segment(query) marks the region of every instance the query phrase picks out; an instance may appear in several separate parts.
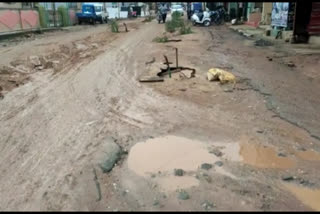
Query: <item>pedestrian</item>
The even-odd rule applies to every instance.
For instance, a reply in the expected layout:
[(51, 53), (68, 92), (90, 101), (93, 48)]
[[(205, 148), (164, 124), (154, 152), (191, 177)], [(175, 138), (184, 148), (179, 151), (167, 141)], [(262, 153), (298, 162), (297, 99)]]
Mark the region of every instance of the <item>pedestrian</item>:
[(167, 8), (165, 4), (162, 4), (160, 7), (160, 12), (162, 19), (163, 23), (167, 22), (166, 21), (167, 12)]

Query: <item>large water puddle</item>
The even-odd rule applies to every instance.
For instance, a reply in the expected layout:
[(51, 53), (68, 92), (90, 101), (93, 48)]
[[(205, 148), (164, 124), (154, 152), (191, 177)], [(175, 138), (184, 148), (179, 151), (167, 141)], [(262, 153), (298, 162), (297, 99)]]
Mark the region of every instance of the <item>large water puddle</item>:
[(154, 173), (163, 172), (173, 172), (174, 169), (180, 168), (186, 171), (195, 171), (201, 164), (206, 162), (211, 163), (215, 161), (214, 156), (207, 151), (206, 145), (201, 142), (181, 137), (173, 136), (165, 136), (165, 137), (150, 139), (143, 143), (139, 143), (132, 147), (129, 154), (128, 163), (129, 168), (136, 172), (138, 175), (145, 176), (149, 176)]
[(296, 152), (296, 155), (300, 158), (304, 160), (311, 161), (320, 161), (320, 154), (314, 151), (309, 150), (307, 151), (300, 151)]
[[(198, 141), (176, 136), (166, 136), (164, 137), (150, 139), (145, 142), (137, 143), (130, 151), (128, 159), (128, 167), (137, 174), (144, 177), (151, 177), (156, 174), (154, 180), (166, 191), (173, 191), (180, 188), (187, 188), (199, 185), (199, 180), (195, 178), (195, 173), (203, 163), (209, 163), (213, 165), (217, 161), (221, 159), (208, 151), (208, 144)], [(185, 171), (185, 175), (181, 176), (174, 176), (174, 169), (182, 169)], [(221, 169), (217, 172), (226, 175), (231, 175)], [(228, 146), (229, 150), (232, 151), (232, 146)]]
[(278, 153), (273, 149), (274, 148), (257, 145), (258, 144), (243, 143), (242, 145), (241, 143), (240, 153), (243, 158), (243, 162), (250, 165), (260, 168), (271, 168), (286, 169), (291, 168), (295, 166), (295, 162), (292, 158), (278, 156)]
[(298, 186), (293, 184), (284, 184), (285, 187), (301, 201), (301, 202), (310, 207), (314, 210), (316, 211), (320, 211), (320, 189), (311, 189), (303, 187)]
[[(163, 190), (168, 191), (173, 191), (179, 188), (187, 188), (199, 185), (199, 180), (195, 178), (196, 173), (202, 163), (207, 163), (212, 164), (215, 172), (232, 178), (237, 179), (232, 173), (226, 171), (224, 167), (217, 167), (214, 163), (218, 161), (230, 161), (241, 162), (259, 168), (289, 169), (296, 166), (296, 161), (294, 157), (288, 157), (284, 155), (280, 155), (276, 150), (271, 147), (264, 146), (256, 142), (256, 140), (246, 137), (241, 137), (239, 143), (220, 143), (216, 142), (205, 143), (198, 141), (176, 136), (166, 136), (164, 137), (154, 138), (134, 145), (130, 151), (128, 159), (128, 167), (141, 177), (151, 178), (158, 183)], [(320, 160), (320, 155), (312, 151), (306, 151), (302, 152), (297, 152), (296, 155), (301, 158), (307, 160)], [(182, 176), (174, 176), (174, 169), (183, 169), (186, 173)]]

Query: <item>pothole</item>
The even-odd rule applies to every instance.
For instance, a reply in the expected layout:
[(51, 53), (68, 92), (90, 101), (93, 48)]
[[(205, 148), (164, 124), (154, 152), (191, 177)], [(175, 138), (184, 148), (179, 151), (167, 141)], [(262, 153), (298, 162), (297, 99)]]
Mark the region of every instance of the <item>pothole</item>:
[(295, 185), (293, 184), (289, 184), (285, 183), (284, 186), (304, 204), (310, 207), (316, 211), (320, 211), (320, 189), (312, 189)]
[[(314, 151), (310, 150), (308, 151), (300, 151), (296, 152), (296, 155), (300, 158), (304, 160), (311, 161), (320, 161), (320, 154)], [(320, 201), (319, 202), (320, 204)]]
[(191, 140), (186, 138), (174, 136), (167, 136), (163, 137), (150, 139), (145, 142), (136, 144), (137, 145), (133, 146), (129, 154), (128, 163), (129, 168), (136, 172), (139, 176), (149, 176), (154, 173), (163, 172), (172, 172), (176, 169), (180, 168), (186, 171), (190, 171), (196, 170), (202, 163), (207, 162), (214, 162), (215, 158), (208, 152), (204, 143), (197, 141)]
[(256, 144), (244, 143), (245, 144), (241, 144), (240, 153), (243, 158), (243, 162), (250, 165), (260, 168), (271, 168), (286, 169), (291, 168), (295, 166), (295, 162), (292, 158), (286, 157), (278, 156), (277, 152), (272, 148), (271, 147), (261, 146)]
[[(203, 163), (208, 163), (213, 164), (221, 159), (208, 151), (208, 145), (202, 142), (181, 137), (175, 136), (166, 136), (164, 137), (150, 139), (145, 142), (138, 143), (130, 149), (128, 160), (128, 167), (138, 175), (147, 178), (153, 178), (159, 185), (162, 190), (169, 191), (174, 191), (183, 188), (188, 188), (199, 185), (199, 180), (195, 178), (197, 172)], [(183, 169), (186, 173), (182, 176), (174, 176), (174, 169)], [(219, 168), (216, 172), (226, 175), (232, 175)], [(218, 144), (222, 146), (226, 144)]]

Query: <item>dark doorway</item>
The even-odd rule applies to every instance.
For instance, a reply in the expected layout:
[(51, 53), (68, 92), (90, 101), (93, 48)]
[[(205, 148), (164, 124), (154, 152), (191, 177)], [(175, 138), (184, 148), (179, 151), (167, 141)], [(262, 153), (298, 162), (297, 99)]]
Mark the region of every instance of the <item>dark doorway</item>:
[(295, 11), (294, 20), (293, 33), (295, 41), (296, 42), (307, 42), (309, 37), (308, 30), (307, 28), (310, 21), (310, 16), (312, 8), (312, 2), (306, 1), (297, 1), (295, 4)]

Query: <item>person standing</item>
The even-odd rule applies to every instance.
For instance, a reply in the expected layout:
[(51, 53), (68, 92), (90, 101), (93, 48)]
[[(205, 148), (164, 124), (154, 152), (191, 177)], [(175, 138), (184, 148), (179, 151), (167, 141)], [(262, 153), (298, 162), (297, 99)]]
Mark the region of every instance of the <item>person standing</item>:
[(188, 20), (190, 20), (192, 15), (191, 7), (191, 3), (189, 1), (187, 4), (187, 14)]
[(167, 22), (166, 21), (167, 12), (167, 8), (165, 4), (163, 3), (160, 7), (160, 12), (162, 19), (163, 23)]

